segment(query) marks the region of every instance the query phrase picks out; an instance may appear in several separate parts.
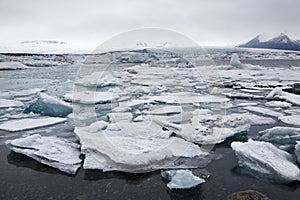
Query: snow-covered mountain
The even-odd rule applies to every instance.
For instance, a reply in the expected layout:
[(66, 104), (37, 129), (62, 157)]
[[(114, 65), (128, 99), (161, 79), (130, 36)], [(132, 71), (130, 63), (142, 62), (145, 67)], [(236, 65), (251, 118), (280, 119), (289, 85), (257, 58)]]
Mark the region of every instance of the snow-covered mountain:
[(296, 51), (300, 51), (300, 42), (299, 40), (295, 40), (283, 33), (281, 33), (281, 34), (275, 37), (271, 38), (266, 37), (266, 35), (262, 34), (257, 36), (248, 42), (247, 43), (238, 45), (237, 47), (252, 48), (257, 48), (274, 49), (291, 50)]

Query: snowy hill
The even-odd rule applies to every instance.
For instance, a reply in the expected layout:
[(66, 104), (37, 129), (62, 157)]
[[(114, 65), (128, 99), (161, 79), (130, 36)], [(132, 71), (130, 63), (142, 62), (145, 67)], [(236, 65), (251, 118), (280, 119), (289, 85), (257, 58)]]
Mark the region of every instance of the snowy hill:
[(269, 38), (262, 34), (257, 36), (248, 42), (247, 43), (238, 45), (237, 47), (252, 48), (257, 48), (274, 49), (291, 50), (296, 51), (300, 51), (300, 42), (299, 40), (295, 40), (291, 38), (285, 34), (281, 33), (281, 34), (273, 38)]

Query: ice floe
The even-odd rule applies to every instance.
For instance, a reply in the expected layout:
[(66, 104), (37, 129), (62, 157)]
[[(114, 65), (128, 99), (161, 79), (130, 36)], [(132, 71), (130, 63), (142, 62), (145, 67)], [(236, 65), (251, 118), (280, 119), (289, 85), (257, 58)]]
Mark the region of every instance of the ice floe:
[(282, 145), (291, 144), (293, 145), (296, 144), (296, 141), (300, 141), (300, 128), (288, 127), (275, 127), (268, 129), (259, 132), (260, 136), (259, 139), (264, 141)]
[(257, 113), (259, 113), (263, 115), (266, 115), (274, 117), (279, 117), (284, 116), (284, 114), (265, 108), (253, 106), (246, 106), (248, 107), (243, 107), (243, 109)]
[(17, 107), (21, 107), (25, 105), (22, 103), (22, 102), (14, 100), (2, 99), (0, 99), (0, 108), (8, 108)]
[(80, 79), (76, 81), (76, 84), (88, 87), (95, 87), (114, 86), (121, 85), (122, 83), (122, 73), (120, 72), (110, 72), (104, 71), (102, 72), (95, 72)]
[(36, 113), (40, 113), (40, 114), (49, 116), (54, 117), (65, 117), (72, 112), (72, 106), (69, 104), (55, 97), (50, 96), (44, 93), (39, 93), (37, 99), (37, 100), (24, 110), (24, 113), (29, 113), (31, 112)]
[(64, 94), (64, 99), (67, 101), (75, 103), (88, 104), (107, 103), (111, 102), (119, 98), (119, 96), (117, 93), (109, 92), (99, 92), (86, 91), (82, 92), (79, 92), (69, 93), (65, 95)]
[(133, 122), (120, 121), (117, 123), (108, 124), (107, 128), (103, 130), (98, 129), (98, 132), (92, 131), (90, 126), (86, 127), (76, 127), (75, 131), (74, 131), (80, 140), (82, 153), (85, 154), (85, 158), (83, 167), (86, 169), (100, 169), (104, 171), (110, 171), (114, 170), (132, 172), (137, 172), (158, 169), (163, 169), (167, 167), (176, 168), (173, 163), (177, 159), (181, 157), (189, 158), (206, 156), (208, 153), (201, 150), (199, 146), (193, 144), (182, 139), (174, 137), (169, 138), (169, 133), (167, 134), (162, 130), (161, 126), (140, 122), (133, 123)]
[(287, 102), (277, 101), (268, 101), (270, 102), (266, 102), (265, 105), (266, 106), (270, 107), (283, 108), (288, 108), (292, 106), (293, 105)]
[(1, 124), (0, 125), (0, 130), (4, 130), (6, 131), (13, 132), (27, 130), (43, 127), (52, 125), (64, 122), (67, 120), (65, 118), (51, 117), (45, 117), (43, 118), (39, 118), (21, 119), (8, 121)]
[(161, 173), (162, 177), (166, 179), (166, 180), (170, 182), (167, 185), (168, 188), (173, 189), (189, 189), (197, 186), (198, 185), (206, 182), (205, 180), (201, 178), (194, 175), (193, 174), (190, 170), (162, 170)]
[(266, 96), (266, 99), (274, 99), (274, 98), (285, 100), (294, 105), (300, 106), (300, 95), (298, 95), (282, 91), (282, 89), (278, 87), (274, 89)]
[(241, 64), (238, 54), (234, 53), (231, 58), (230, 63), (230, 65), (236, 67), (240, 67), (241, 65)]
[(280, 120), (285, 123), (294, 125), (299, 126), (300, 126), (300, 115), (290, 115), (288, 116), (283, 116), (279, 117)]
[(238, 162), (240, 167), (244, 167), (253, 175), (257, 177), (269, 179), (278, 182), (282, 182), (287, 183), (296, 180), (300, 181), (300, 171), (298, 167), (292, 162), (293, 158), (290, 154), (284, 151), (279, 149), (270, 143), (261, 141), (254, 141), (250, 139), (246, 143), (239, 142), (234, 142), (230, 145), (238, 158)]
[(31, 68), (19, 62), (0, 62), (0, 70), (19, 70), (26, 69)]
[(6, 141), (6, 145), (13, 151), (17, 153), (20, 153), (32, 158), (41, 163), (58, 169), (64, 172), (71, 174), (75, 174), (80, 167), (82, 162), (80, 158), (79, 159), (80, 153), (80, 145), (69, 141), (65, 139), (54, 136), (42, 136), (38, 134), (27, 136), (20, 138)]

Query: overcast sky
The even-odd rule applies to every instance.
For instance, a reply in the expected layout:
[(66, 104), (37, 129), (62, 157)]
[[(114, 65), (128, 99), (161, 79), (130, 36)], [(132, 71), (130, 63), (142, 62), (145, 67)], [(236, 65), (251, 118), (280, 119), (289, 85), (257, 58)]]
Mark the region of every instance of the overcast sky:
[(198, 42), (201, 45), (230, 45), (245, 42), (260, 33), (280, 34), (282, 32), (286, 33), (291, 36), (300, 39), (300, 0), (294, 0), (184, 0), (89, 0), (85, 1), (69, 0), (0, 0), (0, 42), (13, 42), (26, 40), (47, 39), (61, 40), (71, 43), (79, 43), (97, 45), (115, 35), (122, 32), (145, 27), (155, 27), (171, 29), (187, 36)]

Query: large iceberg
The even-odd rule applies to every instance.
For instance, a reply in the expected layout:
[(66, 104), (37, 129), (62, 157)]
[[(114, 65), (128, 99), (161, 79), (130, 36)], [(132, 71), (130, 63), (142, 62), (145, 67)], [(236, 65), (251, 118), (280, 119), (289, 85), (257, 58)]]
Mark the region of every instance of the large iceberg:
[(6, 141), (6, 145), (14, 152), (23, 154), (32, 158), (43, 164), (56, 168), (64, 172), (71, 174), (75, 174), (80, 167), (82, 162), (80, 158), (79, 159), (80, 153), (80, 145), (69, 141), (65, 139), (54, 136), (42, 136), (38, 134), (34, 134), (36, 135), (32, 135), (16, 139)]
[(37, 100), (24, 110), (24, 113), (29, 113), (31, 112), (36, 113), (40, 113), (40, 114), (49, 116), (54, 117), (65, 117), (72, 112), (72, 106), (69, 104), (54, 97), (48, 95), (44, 93), (39, 93), (38, 96)]
[(270, 143), (261, 141), (254, 141), (251, 139), (244, 143), (240, 142), (234, 142), (230, 145), (238, 158), (238, 162), (240, 167), (244, 167), (253, 175), (261, 178), (265, 178), (264, 177), (273, 181), (287, 183), (296, 180), (300, 181), (300, 171), (298, 167), (293, 163), (293, 157), (288, 153), (284, 151), (279, 149)]
[(190, 170), (166, 170), (161, 172), (162, 177), (169, 181), (170, 181), (167, 185), (168, 188), (173, 189), (189, 189), (194, 187), (205, 182), (205, 180), (201, 178), (194, 175), (193, 174)]
[(43, 127), (52, 125), (65, 122), (66, 120), (65, 118), (51, 117), (45, 117), (43, 118), (37, 118), (21, 119), (13, 120), (5, 122), (1, 124), (0, 125), (0, 130), (3, 130), (13, 132), (27, 130)]

